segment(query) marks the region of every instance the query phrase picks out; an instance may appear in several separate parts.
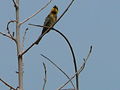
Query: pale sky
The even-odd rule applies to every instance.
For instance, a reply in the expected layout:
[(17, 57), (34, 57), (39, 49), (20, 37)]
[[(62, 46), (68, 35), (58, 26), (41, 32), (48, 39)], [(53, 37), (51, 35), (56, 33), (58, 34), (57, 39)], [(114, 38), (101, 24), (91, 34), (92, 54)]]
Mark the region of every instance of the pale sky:
[[(78, 68), (83, 61), (82, 60), (87, 54), (89, 50), (90, 45), (93, 45), (93, 50), (84, 70), (80, 76), (80, 90), (120, 90), (120, 69), (119, 71), (120, 65), (120, 8), (120, 0), (76, 0), (68, 11), (63, 17), (55, 26), (55, 28), (61, 31), (68, 38), (72, 45), (74, 50), (77, 61)], [(66, 77), (50, 63), (39, 54), (43, 54), (48, 57), (65, 71), (71, 77), (74, 73), (74, 69), (73, 67), (71, 54), (69, 49), (65, 41), (55, 32), (51, 31), (44, 37), (38, 46), (34, 46), (29, 52), (25, 54), (24, 59), (24, 90), (42, 90), (44, 74), (43, 67), (42, 63), (45, 62), (47, 69), (48, 79), (45, 90), (55, 90), (62, 84), (67, 81)], [(0, 35), (0, 77), (12, 85), (12, 86), (17, 87), (17, 74), (15, 73), (17, 70), (17, 66), (16, 47), (14, 42)], [(22, 32), (28, 27), (29, 29), (26, 36), (25, 45), (25, 49), (38, 37), (42, 29), (43, 28), (39, 28), (28, 26), (28, 22), (29, 23), (38, 24), (42, 25), (46, 16), (47, 16), (51, 8), (55, 5), (57, 5), (59, 9), (58, 17), (61, 15), (64, 9), (68, 4), (70, 0), (53, 0), (53, 2), (45, 9), (40, 13), (26, 23), (21, 27), (21, 35), (23, 34)], [(40, 8), (44, 6), (49, 0), (20, 0), (20, 21), (22, 21), (26, 18), (31, 15)], [(0, 17), (1, 21), (0, 22), (0, 32), (6, 32), (6, 26), (8, 21), (15, 19), (15, 14), (13, 5), (12, 0), (1, 0), (0, 6), (0, 10), (1, 14)], [(0, 82), (0, 90), (9, 90), (9, 89)], [(14, 31), (15, 27), (15, 23), (10, 25), (11, 31)], [(70, 83), (65, 88), (71, 88)]]

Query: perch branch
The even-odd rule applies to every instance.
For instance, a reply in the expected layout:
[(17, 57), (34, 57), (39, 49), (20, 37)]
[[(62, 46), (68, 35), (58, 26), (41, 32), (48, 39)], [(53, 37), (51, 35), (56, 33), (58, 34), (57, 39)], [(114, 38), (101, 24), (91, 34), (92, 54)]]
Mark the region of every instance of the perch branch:
[(41, 39), (49, 30), (50, 32), (50, 28), (51, 30), (54, 26), (63, 16), (68, 10), (74, 1), (75, 0), (72, 0), (64, 11), (54, 24), (49, 27), (43, 34), (39, 36), (37, 40), (36, 39), (35, 44), (37, 44), (41, 41), (38, 40)]
[(45, 63), (43, 61), (43, 65), (45, 74), (44, 80), (43, 89), (41, 90), (45, 90), (45, 86), (47, 81), (47, 69)]
[(14, 88), (6, 82), (0, 78), (0, 81), (4, 84), (11, 89), (16, 90), (15, 88)]
[(21, 22), (20, 25), (21, 25), (29, 20), (39, 13), (49, 5), (52, 1), (53, 0), (50, 0), (46, 5), (37, 11), (32, 15)]
[(75, 77), (77, 73), (79, 75), (83, 70), (85, 67), (87, 61), (92, 51), (92, 46), (91, 46), (88, 54), (86, 58), (83, 59), (83, 61), (84, 61), (82, 65), (76, 73), (70, 78), (70, 80), (68, 80), (68, 81), (57, 89), (57, 90), (61, 90), (64, 86), (68, 84), (70, 81), (71, 80)]
[[(71, 78), (62, 70), (62, 69), (51, 60), (47, 57), (45, 55), (41, 54), (42, 58), (43, 57), (51, 63), (59, 70), (69, 79)], [(72, 86), (73, 86), (74, 90), (75, 88), (75, 87), (72, 81), (70, 81)]]
[[(75, 70), (76, 73), (77, 71), (77, 67), (75, 55), (73, 50), (72, 46), (66, 36), (60, 32), (60, 31), (53, 28), (51, 29), (53, 30), (60, 34), (65, 40), (69, 46), (69, 48), (70, 48), (73, 59), (74, 66)], [(76, 84), (77, 90), (79, 90), (79, 79), (77, 73), (76, 75)], [(47, 26), (43, 26), (39, 25), (29, 24), (30, 25), (40, 27), (46, 27), (49, 28)]]

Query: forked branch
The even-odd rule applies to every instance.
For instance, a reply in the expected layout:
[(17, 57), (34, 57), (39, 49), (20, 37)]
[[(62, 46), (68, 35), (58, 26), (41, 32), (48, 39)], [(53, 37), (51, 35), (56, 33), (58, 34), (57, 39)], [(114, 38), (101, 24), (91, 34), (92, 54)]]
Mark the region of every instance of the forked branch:
[(0, 32), (0, 34), (16, 42), (16, 39), (12, 38), (11, 37), (10, 35)]
[(60, 90), (70, 82), (76, 75), (77, 74), (78, 75), (84, 70), (86, 63), (88, 59), (91, 54), (92, 50), (92, 46), (90, 46), (90, 49), (88, 54), (86, 58), (83, 59), (84, 62), (83, 63), (76, 73), (69, 79), (71, 80), (69, 80), (58, 88), (57, 90)]
[[(67, 73), (60, 68), (60, 67), (47, 57), (45, 55), (41, 54), (41, 56), (45, 58), (47, 60), (59, 70), (68, 78), (69, 81), (70, 77), (66, 74)], [(73, 86), (74, 90), (75, 88), (75, 87), (72, 81), (70, 81), (72, 86)]]

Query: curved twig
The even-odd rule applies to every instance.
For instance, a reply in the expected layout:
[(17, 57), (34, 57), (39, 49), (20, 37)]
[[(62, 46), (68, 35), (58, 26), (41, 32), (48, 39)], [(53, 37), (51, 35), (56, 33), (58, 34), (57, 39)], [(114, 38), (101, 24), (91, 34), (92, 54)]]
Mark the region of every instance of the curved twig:
[[(59, 30), (52, 28), (52, 30), (53, 30), (60, 34), (65, 40), (69, 46), (73, 59), (74, 66), (75, 70), (76, 73), (77, 71), (77, 67), (75, 55), (73, 50), (72, 46), (66, 36), (59, 31)], [(79, 78), (77, 74), (76, 75), (76, 89), (79, 90)], [(48, 26), (43, 26), (39, 25), (29, 24), (30, 25), (40, 27), (46, 27)]]
[(12, 0), (15, 8), (19, 7), (18, 6), (15, 1), (16, 0)]
[[(61, 35), (65, 40), (69, 46), (73, 59), (74, 66), (75, 70), (75, 74), (77, 71), (77, 65), (75, 56), (72, 46), (66, 36), (59, 31), (55, 29), (52, 29)], [(79, 90), (79, 78), (77, 73), (76, 76), (76, 89)]]
[(84, 70), (86, 63), (88, 59), (91, 54), (92, 50), (92, 46), (90, 46), (90, 49), (88, 54), (86, 58), (83, 59), (84, 62), (83, 63), (79, 69), (70, 79), (70, 80), (69, 80), (64, 84), (57, 89), (58, 90), (60, 90), (70, 82), (71, 79), (72, 80), (78, 73), (78, 75)]
[(46, 5), (34, 13), (34, 14), (27, 18), (23, 21), (19, 24), (21, 25), (26, 22), (39, 13), (49, 5), (52, 1), (53, 0), (50, 0)]
[(37, 40), (35, 42), (36, 45), (40, 44), (37, 42), (39, 41), (40, 43), (39, 39), (41, 39), (47, 32), (51, 30), (54, 26), (63, 16), (68, 10), (74, 1), (75, 0), (72, 0), (70, 3), (61, 15), (54, 24), (49, 27), (43, 34), (39, 36)]
[(47, 69), (45, 63), (43, 61), (43, 65), (45, 74), (44, 80), (43, 89), (41, 90), (45, 90), (45, 86), (47, 81)]
[[(43, 57), (51, 63), (59, 70), (69, 79), (70, 79), (70, 78), (60, 67), (47, 57), (45, 55), (41, 54), (42, 58)], [(71, 84), (75, 90), (75, 87), (72, 81), (71, 79), (71, 82), (70, 80)]]
[(24, 46), (25, 38), (25, 37), (28, 30), (28, 28), (26, 28), (23, 36), (22, 43), (22, 47), (21, 47), (23, 51)]
[(14, 88), (6, 82), (0, 78), (0, 81), (4, 84), (11, 89), (16, 90), (15, 88)]
[(10, 20), (7, 24), (7, 31), (10, 36), (10, 38), (16, 42), (16, 40), (11, 33), (9, 29), (10, 22), (11, 23), (18, 22), (15, 20)]

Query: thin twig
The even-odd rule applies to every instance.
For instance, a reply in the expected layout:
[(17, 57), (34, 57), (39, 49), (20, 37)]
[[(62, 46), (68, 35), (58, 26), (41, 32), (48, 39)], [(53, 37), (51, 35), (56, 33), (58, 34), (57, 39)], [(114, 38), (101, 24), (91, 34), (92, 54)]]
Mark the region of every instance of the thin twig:
[(12, 0), (15, 8), (17, 8), (18, 7), (15, 1), (16, 0)]
[(41, 90), (45, 90), (45, 88), (47, 80), (47, 69), (45, 63), (43, 61), (43, 65), (45, 74), (44, 80), (43, 89)]
[(70, 79), (70, 80), (69, 80), (57, 89), (58, 90), (60, 90), (70, 82), (71, 79), (72, 80), (76, 75), (77, 73), (78, 75), (82, 72), (85, 67), (87, 61), (92, 51), (92, 46), (91, 46), (88, 54), (86, 58), (82, 60), (84, 61), (82, 65), (79, 69)]
[(11, 36), (4, 33), (0, 32), (0, 34), (7, 37), (16, 42), (16, 39), (12, 38), (11, 37)]
[(26, 29), (23, 36), (22, 43), (22, 47), (21, 47), (23, 51), (24, 45), (25, 37), (28, 30), (28, 28), (26, 28)]
[(29, 20), (39, 13), (49, 5), (52, 1), (53, 0), (50, 0), (46, 5), (37, 11), (32, 15), (21, 22), (20, 25), (21, 25)]
[[(41, 54), (42, 58), (43, 57), (51, 63), (59, 70), (69, 79), (71, 78), (60, 68), (60, 67), (47, 57), (45, 55)], [(70, 81), (72, 86), (73, 86), (74, 90), (75, 88), (75, 87), (72, 81)]]
[(16, 20), (12, 20), (8, 22), (7, 24), (7, 28), (8, 34), (12, 37), (10, 38), (14, 38), (11, 34), (9, 28), (10, 23), (12, 23), (16, 22)]
[(81, 72), (84, 70), (84, 69), (87, 61), (91, 54), (92, 50), (92, 46), (90, 46), (90, 49), (87, 56), (85, 57), (87, 58), (83, 58), (83, 62), (84, 61), (81, 67), (81, 70), (80, 69), (79, 75), (80, 73)]
[(16, 42), (16, 40), (11, 33), (9, 27), (10, 23), (18, 22), (15, 20), (10, 20), (7, 24), (7, 31), (11, 38)]
[(14, 88), (6, 82), (0, 78), (0, 81), (4, 84), (11, 89), (16, 90), (15, 88)]

